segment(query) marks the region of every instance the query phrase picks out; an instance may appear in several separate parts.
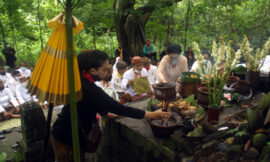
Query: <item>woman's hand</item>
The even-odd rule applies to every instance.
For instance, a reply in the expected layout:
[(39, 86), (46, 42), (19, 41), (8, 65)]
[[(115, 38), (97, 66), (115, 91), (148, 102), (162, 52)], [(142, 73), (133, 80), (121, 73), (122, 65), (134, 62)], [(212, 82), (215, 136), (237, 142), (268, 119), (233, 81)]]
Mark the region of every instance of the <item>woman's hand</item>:
[(164, 112), (160, 109), (158, 110), (157, 110), (153, 112), (146, 111), (145, 114), (144, 118), (149, 119), (154, 119), (167, 120), (171, 117), (171, 113), (169, 112)]
[(106, 115), (108, 118), (115, 118), (119, 117), (119, 116), (113, 113), (108, 112)]

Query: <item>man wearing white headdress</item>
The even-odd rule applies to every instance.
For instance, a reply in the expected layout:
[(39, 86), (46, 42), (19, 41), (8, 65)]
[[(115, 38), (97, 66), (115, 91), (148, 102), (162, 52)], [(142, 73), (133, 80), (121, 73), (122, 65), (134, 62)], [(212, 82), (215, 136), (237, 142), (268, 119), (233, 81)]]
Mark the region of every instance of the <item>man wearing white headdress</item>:
[(20, 80), (20, 84), (16, 87), (16, 95), (18, 100), (20, 104), (22, 104), (29, 101), (33, 101), (37, 102), (38, 101), (34, 95), (33, 97), (30, 93), (29, 94), (27, 89), (26, 87), (28, 83), (28, 79), (26, 77), (22, 76), (21, 76), (19, 80)]
[(138, 56), (136, 56), (132, 58), (132, 63), (133, 67), (124, 73), (123, 77), (122, 84), (121, 88), (125, 90), (125, 93), (130, 95), (131, 97), (135, 97), (136, 99), (134, 99), (135, 101), (138, 98), (139, 100), (139, 98), (147, 95), (146, 93), (141, 94), (143, 95), (138, 95), (133, 89), (132, 87), (134, 79), (139, 78), (146, 77), (147, 79), (147, 72), (145, 68), (143, 68), (142, 62), (142, 58)]

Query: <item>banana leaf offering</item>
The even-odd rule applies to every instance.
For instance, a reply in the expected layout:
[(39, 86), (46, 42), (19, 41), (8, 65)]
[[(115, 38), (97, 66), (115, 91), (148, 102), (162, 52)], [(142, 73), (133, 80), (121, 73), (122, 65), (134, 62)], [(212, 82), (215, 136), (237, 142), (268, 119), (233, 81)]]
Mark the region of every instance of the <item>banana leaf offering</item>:
[(134, 91), (138, 94), (149, 93), (151, 92), (151, 88), (147, 78), (145, 77), (141, 77), (143, 78), (136, 78), (133, 82), (133, 83), (132, 87)]
[(200, 75), (198, 73), (192, 72), (182, 72), (181, 75), (181, 82), (184, 83), (199, 83), (201, 82)]

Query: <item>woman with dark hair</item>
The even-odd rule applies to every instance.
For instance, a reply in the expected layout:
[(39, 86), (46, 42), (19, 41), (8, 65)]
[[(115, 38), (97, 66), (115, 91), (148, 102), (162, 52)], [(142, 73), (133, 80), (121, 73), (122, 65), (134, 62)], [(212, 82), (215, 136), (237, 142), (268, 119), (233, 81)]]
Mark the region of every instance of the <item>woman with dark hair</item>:
[[(84, 159), (84, 155), (85, 145), (83, 138), (83, 134), (87, 134), (91, 133), (92, 125), (97, 122), (96, 115), (98, 113), (102, 115), (106, 114), (106, 112), (111, 112), (123, 116), (140, 119), (144, 118), (159, 119), (167, 119), (170, 117), (170, 113), (159, 110), (154, 112), (149, 112), (137, 109), (120, 104), (114, 100), (109, 96), (100, 88), (96, 86), (94, 82), (98, 80), (106, 78), (106, 69), (109, 64), (108, 61), (108, 57), (106, 53), (98, 50), (87, 50), (81, 52), (78, 56), (78, 63), (81, 76), (81, 80), (83, 93), (83, 97), (81, 101), (77, 102), (77, 109), (79, 125), (79, 138), (82, 155), (81, 153), (82, 159)], [(62, 112), (58, 116), (58, 118), (54, 124), (52, 133), (53, 135), (52, 139), (52, 143), (54, 150), (57, 162), (66, 161), (73, 161), (72, 146), (71, 121), (70, 120), (70, 109), (69, 105), (63, 106)]]
[(188, 49), (185, 53), (184, 56), (187, 58), (188, 68), (190, 70), (192, 66), (195, 61), (194, 52), (193, 54), (192, 47), (188, 47)]
[(168, 46), (167, 51), (167, 55), (164, 56), (161, 61), (157, 69), (157, 78), (159, 83), (176, 83), (177, 79), (181, 76), (181, 73), (186, 71), (188, 70), (188, 66), (186, 57), (181, 55), (181, 47), (177, 44), (172, 44)]
[(200, 68), (197, 60), (194, 62), (190, 70), (190, 71), (200, 73), (204, 73), (208, 74), (212, 69), (212, 64), (210, 59), (210, 55), (208, 51), (203, 51), (202, 53), (204, 60), (204, 68), (205, 72), (201, 71), (204, 70)]

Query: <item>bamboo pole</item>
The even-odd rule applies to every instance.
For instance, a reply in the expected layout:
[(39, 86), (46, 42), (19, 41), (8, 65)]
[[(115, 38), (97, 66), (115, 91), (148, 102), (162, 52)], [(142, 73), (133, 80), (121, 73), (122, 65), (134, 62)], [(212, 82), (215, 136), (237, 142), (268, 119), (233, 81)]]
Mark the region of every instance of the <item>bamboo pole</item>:
[(67, 53), (68, 69), (69, 89), (70, 112), (71, 116), (72, 139), (73, 141), (73, 149), (74, 161), (76, 162), (80, 162), (80, 148), (79, 144), (78, 125), (78, 120), (76, 108), (77, 107), (76, 102), (75, 86), (74, 75), (74, 69), (73, 60), (74, 56), (73, 41), (73, 36), (72, 25), (73, 27), (72, 20), (72, 4), (71, 0), (66, 0), (66, 13), (65, 11), (66, 16), (65, 21), (66, 25)]

